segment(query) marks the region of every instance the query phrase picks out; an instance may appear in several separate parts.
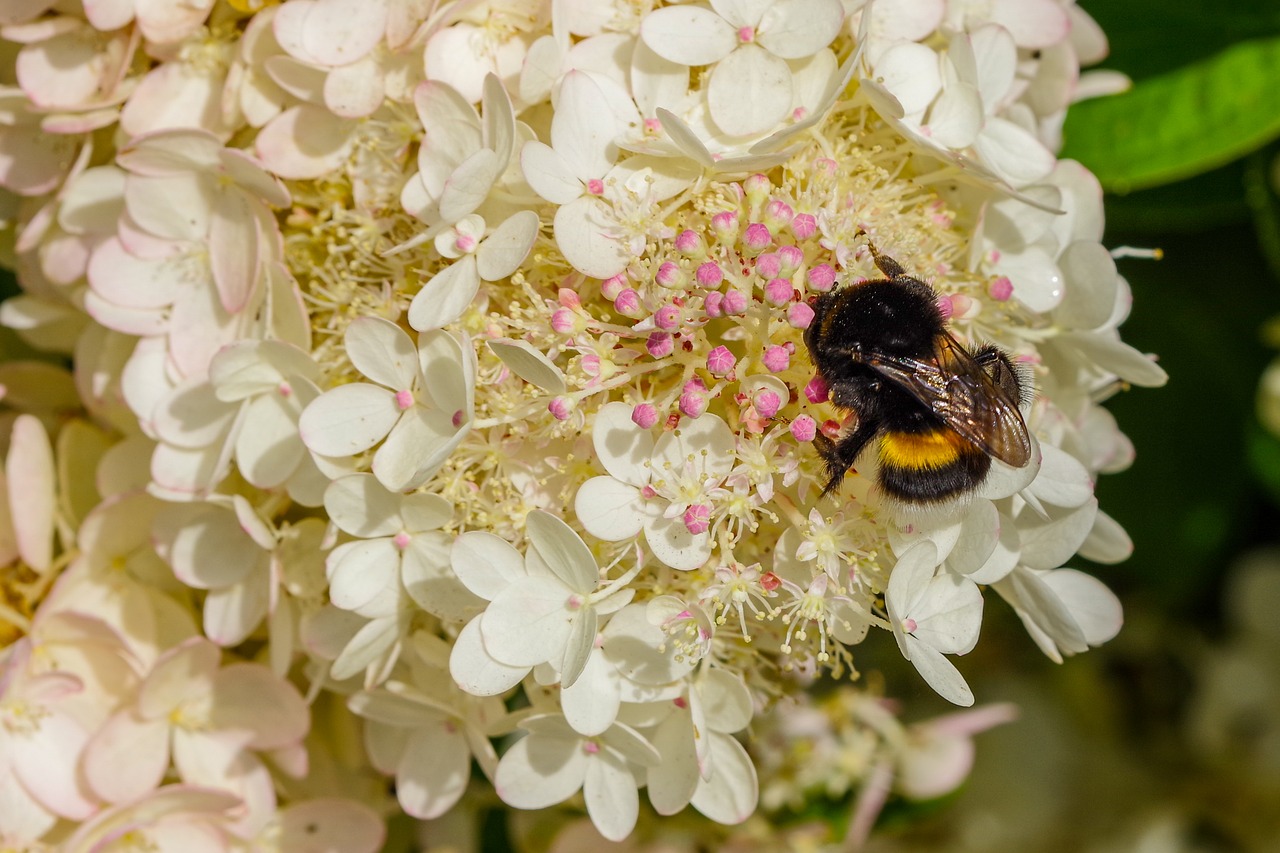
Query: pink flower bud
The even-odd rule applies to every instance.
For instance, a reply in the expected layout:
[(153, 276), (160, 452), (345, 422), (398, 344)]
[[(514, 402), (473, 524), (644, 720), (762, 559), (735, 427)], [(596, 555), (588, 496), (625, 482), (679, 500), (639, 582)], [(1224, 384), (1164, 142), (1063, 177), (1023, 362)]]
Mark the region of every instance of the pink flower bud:
[(675, 249), (688, 256), (701, 257), (705, 255), (706, 247), (701, 235), (691, 229), (686, 229), (677, 236), (674, 242)]
[(772, 372), (776, 373), (785, 370), (789, 367), (790, 355), (784, 347), (779, 345), (774, 345), (767, 348), (764, 353), (762, 361), (766, 368)]
[(760, 578), (761, 587), (767, 592), (771, 592), (780, 587), (782, 583), (782, 578), (770, 571), (762, 574)]
[(777, 306), (785, 304), (792, 299), (793, 289), (791, 281), (785, 278), (774, 278), (767, 282), (764, 289), (765, 301), (772, 305)]
[(668, 288), (680, 288), (684, 286), (686, 282), (686, 277), (682, 270), (673, 262), (668, 261), (661, 264), (655, 276), (655, 280), (660, 286)]
[(818, 158), (815, 162), (815, 167), (820, 171), (830, 175), (834, 175), (838, 169), (838, 165), (834, 159), (828, 158)]
[(804, 260), (804, 254), (799, 248), (793, 245), (786, 245), (779, 248), (777, 253), (780, 259), (781, 263), (780, 273), (789, 278), (800, 266)]
[(700, 504), (693, 504), (688, 507), (683, 516), (683, 521), (689, 533), (696, 535), (706, 532), (709, 528), (710, 512), (710, 507)]
[(809, 415), (803, 414), (796, 417), (792, 422), (790, 426), (790, 431), (793, 437), (799, 442), (810, 442), (816, 437), (817, 429), (816, 421)]
[(711, 318), (716, 318), (723, 315), (723, 307), (724, 295), (718, 291), (712, 291), (705, 296), (704, 305), (704, 309), (707, 316)]
[(804, 387), (804, 395), (809, 402), (817, 404), (827, 401), (830, 396), (830, 390), (825, 380), (821, 376), (816, 376)]
[(749, 304), (749, 300), (746, 294), (736, 290), (731, 290), (725, 294), (722, 303), (722, 310), (724, 314), (732, 316), (740, 315), (745, 313)]
[(680, 324), (681, 316), (680, 308), (672, 304), (667, 304), (660, 307), (654, 314), (654, 323), (660, 329), (668, 331), (678, 328)]
[(757, 173), (750, 176), (743, 181), (743, 190), (752, 207), (757, 208), (762, 204), (772, 189), (771, 181), (763, 174)]
[(707, 399), (705, 394), (691, 391), (686, 391), (680, 395), (678, 407), (681, 413), (687, 417), (695, 419), (700, 416), (706, 411), (707, 405)]
[(973, 315), (976, 304), (973, 299), (964, 294), (952, 294), (950, 298), (951, 306), (951, 316), (959, 318), (966, 318)]
[(788, 310), (788, 322), (791, 327), (802, 330), (808, 328), (812, 323), (815, 313), (811, 306), (804, 302), (796, 302), (791, 305)]
[(621, 273), (601, 281), (601, 292), (604, 297), (611, 301), (615, 300), (627, 287), (625, 275)]
[(705, 393), (708, 390), (706, 385), (700, 377), (694, 376), (686, 382), (682, 388), (683, 392)]
[(548, 412), (557, 420), (562, 421), (568, 419), (571, 415), (576, 406), (575, 402), (570, 398), (564, 395), (560, 395), (552, 398), (548, 404)]
[(573, 334), (581, 330), (580, 317), (573, 311), (567, 308), (559, 308), (552, 314), (551, 323), (552, 329), (561, 334), (568, 335)]
[(672, 337), (668, 332), (656, 331), (650, 334), (646, 342), (646, 349), (653, 358), (662, 358), (672, 354), (674, 347), (674, 342)]
[(643, 429), (649, 429), (656, 425), (659, 419), (659, 415), (655, 406), (649, 403), (642, 403), (634, 406), (631, 418), (633, 423)]
[(619, 313), (625, 316), (632, 317), (638, 317), (642, 312), (639, 295), (634, 289), (626, 288), (614, 299), (614, 309)]
[(746, 254), (755, 255), (764, 251), (772, 242), (772, 235), (766, 225), (757, 222), (748, 225), (743, 235), (742, 242)]
[(411, 407), (414, 403), (414, 397), (410, 389), (399, 390), (395, 395), (395, 402), (399, 410), (404, 411)]
[(1010, 279), (1005, 276), (1001, 276), (992, 280), (988, 286), (988, 293), (994, 300), (1002, 302), (1011, 298), (1013, 291), (1013, 285)]
[(727, 375), (733, 368), (736, 363), (736, 358), (726, 346), (721, 345), (716, 347), (709, 352), (707, 358), (707, 368), (712, 375), (721, 376)]
[(719, 264), (713, 261), (706, 261), (699, 265), (695, 273), (695, 277), (699, 285), (707, 289), (713, 289), (719, 286), (725, 277), (722, 269)]
[(580, 306), (581, 302), (579, 295), (575, 290), (567, 287), (560, 287), (557, 293), (557, 300), (562, 307), (571, 308), (576, 308)]
[(587, 193), (591, 195), (598, 196), (602, 195), (604, 191), (604, 184), (602, 180), (597, 178), (595, 178), (588, 180), (586, 187)]
[(831, 290), (834, 285), (836, 278), (835, 270), (829, 264), (820, 264), (810, 269), (806, 275), (806, 280), (810, 289), (819, 292), (826, 292)]
[(954, 307), (951, 295), (941, 294), (937, 298), (935, 303), (943, 320), (949, 320), (954, 313)]
[(817, 226), (815, 217), (810, 214), (803, 214), (798, 214), (793, 218), (790, 226), (793, 234), (799, 240), (805, 240), (814, 236), (817, 231)]
[(723, 211), (714, 215), (711, 220), (712, 230), (719, 242), (726, 244), (732, 244), (737, 238), (739, 225), (737, 214), (731, 211)]
[(761, 417), (766, 419), (774, 417), (782, 406), (783, 402), (778, 394), (774, 391), (764, 390), (757, 394), (753, 400), (753, 404), (757, 412)]
[(403, 551), (412, 543), (412, 536), (406, 531), (399, 531), (393, 538), (393, 543), (397, 549)]
[(772, 231), (776, 231), (789, 223), (795, 214), (790, 205), (775, 198), (766, 205), (763, 215), (763, 221)]
[(782, 263), (778, 254), (774, 252), (767, 252), (760, 255), (756, 260), (755, 270), (756, 274), (762, 278), (768, 279), (777, 277), (781, 273)]

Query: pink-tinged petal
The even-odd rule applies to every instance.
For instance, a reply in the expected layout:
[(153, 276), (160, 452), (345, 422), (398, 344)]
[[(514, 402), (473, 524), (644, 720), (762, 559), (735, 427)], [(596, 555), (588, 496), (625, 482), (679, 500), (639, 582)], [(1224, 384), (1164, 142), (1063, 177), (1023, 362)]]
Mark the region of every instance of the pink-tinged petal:
[(212, 274), (222, 306), (228, 313), (235, 314), (244, 309), (256, 290), (260, 275), (258, 230), (249, 198), (242, 192), (230, 190), (219, 193), (212, 209), (208, 242)]
[(384, 36), (387, 23), (387, 3), (370, 3), (365, 0), (312, 0), (302, 33), (306, 54), (303, 58), (323, 65), (342, 66), (355, 61), (368, 54)]
[(7, 739), (6, 759), (15, 780), (29, 796), (45, 810), (72, 820), (85, 820), (100, 806), (94, 791), (88, 788), (77, 767), (86, 750), (90, 734), (71, 716), (52, 708), (40, 715), (37, 706), (30, 711), (37, 715), (30, 731), (10, 732)]
[(146, 74), (122, 109), (120, 116), (120, 127), (134, 137), (151, 132), (175, 128), (203, 128), (217, 131), (220, 135), (226, 131), (222, 116), (221, 96), (225, 78), (220, 74), (185, 63), (175, 62), (162, 64)]
[(481, 280), (477, 270), (476, 256), (466, 255), (427, 281), (411, 301), (408, 316), (410, 325), (415, 329), (423, 331), (440, 328), (458, 319), (467, 309), (478, 291)]
[(418, 356), (417, 349), (410, 338), (400, 327), (381, 317), (359, 317), (350, 323), (344, 337), (344, 346), (354, 367), (371, 380), (395, 391), (409, 389), (413, 384), (418, 370)]
[[(58, 822), (58, 816), (45, 808), (27, 792), (12, 773), (0, 774), (0, 825), (5, 827), (11, 838), (37, 839), (43, 836)], [(85, 811), (85, 815), (92, 814), (92, 804)]]
[(189, 380), (170, 393), (162, 400), (155, 413), (155, 429), (162, 440), (177, 447), (191, 449), (204, 448), (224, 440), (241, 408), (240, 403), (228, 403), (218, 399), (211, 385), (207, 381)]
[(403, 554), (401, 582), (410, 596), (424, 610), (445, 621), (455, 623), (465, 622), (483, 610), (486, 602), (465, 588), (449, 567), (449, 549), (452, 539), (441, 532), (433, 531), (413, 536)]
[(344, 118), (355, 119), (370, 115), (382, 105), (385, 95), (383, 75), (376, 60), (369, 55), (351, 64), (332, 70), (326, 77), (323, 94), (326, 106), (336, 115)]
[(64, 187), (57, 219), (61, 228), (71, 234), (108, 233), (112, 230), (123, 212), (123, 196), (125, 184), (125, 173), (119, 169), (111, 166), (101, 166), (88, 169), (76, 176)]
[(239, 471), (249, 483), (259, 488), (272, 489), (284, 483), (297, 469), (304, 459), (305, 449), (297, 435), (297, 408), (279, 394), (266, 394), (249, 403), (243, 422), (249, 426), (238, 431), (235, 444), (235, 455)]
[(625, 761), (619, 756), (607, 751), (603, 751), (593, 756), (587, 761), (583, 785), (585, 803), (588, 813), (597, 829), (606, 839), (617, 842), (623, 841), (635, 827), (639, 809), (639, 798), (636, 782)]
[[(248, 747), (255, 750), (278, 749), (294, 745), (306, 735), (311, 720), (305, 700), (288, 681), (276, 676), (266, 666), (237, 662), (224, 668), (216, 674), (210, 718), (215, 728), (244, 730), (254, 733)], [(271, 714), (262, 714), (264, 706), (272, 709)]]
[[(110, 32), (118, 29), (133, 21), (135, 8), (134, 0), (85, 0), (84, 5), (85, 17), (94, 28), (102, 32)], [(43, 5), (52, 5), (52, 3), (47, 3)]]
[(261, 572), (238, 583), (213, 590), (206, 597), (203, 612), (203, 626), (206, 637), (224, 648), (239, 645), (260, 625), (268, 610), (269, 602), (268, 578), (265, 572)]
[(437, 471), (469, 431), (467, 427), (460, 429), (454, 425), (453, 413), (439, 410), (428, 410), (421, 406), (414, 406), (401, 417), (374, 455), (372, 470), (382, 484), (392, 491), (406, 491), (417, 487)]
[(481, 627), (485, 649), (498, 660), (512, 666), (533, 666), (550, 661), (559, 664), (570, 636), (577, 611), (570, 608), (571, 592), (555, 580), (528, 577), (518, 580), (497, 596), (485, 612)]
[(401, 415), (393, 393), (384, 388), (364, 383), (351, 383), (328, 391), (311, 403), (303, 412), (299, 421), (299, 432), (304, 443), (312, 452), (323, 456), (344, 457), (363, 452), (376, 444), (388, 434)]
[(88, 784), (98, 796), (110, 802), (127, 802), (145, 795), (159, 785), (169, 764), (170, 721), (163, 717), (148, 721), (136, 717), (127, 709), (116, 714), (96, 733), (83, 754), (82, 767)]
[(162, 444), (154, 449), (151, 460), (151, 474), (157, 495), (167, 500), (182, 501), (205, 497), (229, 472), (229, 453), (221, 453), (208, 449), (186, 450)]
[(541, 809), (563, 801), (578, 791), (582, 786), (587, 770), (588, 757), (582, 749), (580, 739), (566, 728), (561, 736), (539, 733), (519, 740), (502, 756), (493, 782), (498, 795), (506, 804), (523, 809)]
[(495, 660), (484, 648), (481, 629), (481, 616), (477, 616), (467, 623), (457, 637), (450, 656), (449, 670), (456, 684), (468, 693), (477, 696), (492, 696), (499, 695), (516, 686), (529, 672), (529, 667), (511, 666)]
[(1067, 37), (1070, 30), (1070, 21), (1067, 10), (1053, 0), (994, 0), (990, 12), (991, 20), (1009, 30), (1018, 46), (1030, 50), (1048, 47)]
[(839, 32), (844, 18), (844, 11), (840, 0), (778, 0), (767, 7), (759, 18), (758, 43), (774, 55), (787, 59), (799, 59), (811, 56), (827, 46)]
[(593, 536), (606, 541), (622, 541), (637, 536), (651, 514), (637, 487), (620, 481), (612, 477), (594, 477), (580, 487), (575, 498), (575, 513), (586, 531)]
[(289, 109), (268, 123), (255, 138), (255, 151), (266, 167), (281, 178), (303, 180), (317, 178), (337, 170), (345, 163), (353, 144), (355, 123), (338, 118), (325, 108), (304, 104)]
[(582, 197), (558, 208), (553, 221), (555, 239), (566, 259), (575, 269), (593, 278), (606, 279), (624, 270), (634, 255), (628, 243), (621, 238), (619, 225), (613, 218), (613, 211), (592, 197)]
[(53, 452), (45, 428), (35, 416), (22, 414), (14, 421), (5, 463), (9, 501), (17, 549), (25, 561), (38, 572), (46, 572), (52, 561), (55, 504), (55, 474)]
[(700, 781), (690, 803), (701, 813), (723, 825), (737, 825), (754, 813), (758, 800), (758, 781), (754, 764), (740, 743), (729, 735), (713, 732), (709, 736), (709, 765), (712, 771), (710, 779)]
[(732, 137), (772, 130), (786, 115), (792, 103), (791, 70), (784, 61), (756, 45), (743, 45), (716, 65), (707, 87), (707, 100), (715, 125)]
[(117, 163), (129, 173), (150, 177), (177, 177), (193, 172), (210, 171), (218, 165), (218, 154), (222, 147), (217, 137), (205, 130), (193, 128), (181, 128), (147, 134), (132, 140), (117, 154)]
[(440, 214), (448, 223), (456, 222), (473, 212), (485, 202), (495, 181), (501, 175), (507, 164), (501, 161), (494, 152), (488, 149), (480, 149), (472, 154), (451, 173), (445, 182), (440, 197)]
[(539, 222), (537, 214), (532, 211), (520, 211), (505, 220), (481, 243), (476, 255), (478, 273), (484, 281), (496, 281), (506, 278), (516, 271), (527, 256), (538, 234)]
[(945, 699), (959, 706), (968, 707), (973, 705), (974, 699), (972, 692), (957, 668), (938, 650), (909, 634), (904, 637), (910, 655), (909, 659), (932, 689)]
[(409, 815), (424, 820), (431, 820), (447, 812), (463, 795), (470, 779), (470, 754), (465, 737), (450, 724), (439, 723), (419, 728), (409, 740), (408, 747), (400, 761), (396, 776), (396, 792), (398, 801)]
[(214, 0), (193, 0), (179, 4), (174, 4), (168, 0), (135, 0), (137, 21), (143, 34), (149, 41), (159, 43), (171, 43), (190, 37), (203, 24), (214, 4)]
[(35, 196), (51, 192), (63, 180), (75, 159), (78, 148), (77, 141), (70, 136), (51, 136), (35, 126), (0, 127), (0, 185), (20, 195)]
[(705, 532), (694, 534), (690, 533), (682, 518), (652, 518), (645, 524), (645, 538), (650, 550), (659, 561), (672, 568), (679, 570), (690, 570), (703, 566), (710, 557), (711, 547), (709, 534)]
[(972, 739), (934, 731), (926, 725), (916, 727), (908, 747), (900, 755), (895, 785), (906, 797), (917, 800), (928, 800), (943, 796), (955, 789), (967, 778), (972, 767), (975, 749)]
[(278, 824), (278, 838), (281, 849), (297, 853), (375, 853), (382, 848), (386, 833), (384, 822), (379, 815), (363, 803), (333, 798), (321, 798), (292, 804), (280, 810)]
[(247, 152), (232, 148), (223, 148), (218, 151), (218, 160), (222, 173), (243, 191), (255, 199), (277, 208), (287, 207), (291, 202), (291, 196), (281, 180), (267, 170)]
[(156, 719), (165, 717), (184, 702), (191, 701), (206, 696), (212, 688), (214, 677), (221, 659), (221, 649), (203, 638), (195, 637), (166, 652), (158, 659), (139, 691), (137, 709), (144, 719)]
[(123, 307), (104, 299), (90, 290), (85, 295), (85, 310), (87, 314), (105, 328), (124, 334), (147, 338), (165, 335), (169, 325), (165, 310), (161, 308), (140, 309)]
[(126, 181), (125, 202), (130, 216), (137, 225), (154, 236), (178, 241), (202, 242), (208, 234), (211, 211), (215, 202), (215, 186), (207, 175), (191, 172), (159, 177), (132, 175)]
[(382, 538), (371, 540), (360, 540), (340, 545), (330, 553), (327, 563), (330, 582), (329, 597), (331, 602), (339, 608), (369, 616), (387, 616), (394, 612), (397, 602), (400, 567), (400, 553), (391, 539)]
[(526, 517), (526, 533), (532, 547), (537, 550), (545, 563), (567, 588), (585, 596), (594, 591), (598, 583), (599, 569), (595, 559), (583, 541), (570, 527), (557, 517), (541, 510), (532, 510)]
[(662, 8), (648, 14), (642, 21), (640, 33), (646, 45), (663, 58), (688, 66), (710, 65), (726, 57), (740, 43), (734, 27), (713, 11), (702, 7), (683, 5)]
[(175, 267), (181, 263), (141, 259), (128, 252), (117, 237), (112, 236), (97, 246), (90, 257), (87, 274), (90, 286), (95, 294), (121, 308), (154, 309), (168, 306), (181, 292), (181, 286), (175, 279)]
[(37, 107), (48, 110), (77, 109), (96, 98), (102, 80), (110, 39), (86, 27), (81, 27), (26, 46), (18, 52), (14, 66), (19, 84)]

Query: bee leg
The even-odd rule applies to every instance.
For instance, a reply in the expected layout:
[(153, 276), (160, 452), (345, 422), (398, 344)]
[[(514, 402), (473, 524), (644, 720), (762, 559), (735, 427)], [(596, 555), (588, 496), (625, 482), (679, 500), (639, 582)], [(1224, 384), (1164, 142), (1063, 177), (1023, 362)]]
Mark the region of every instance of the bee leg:
[(908, 277), (904, 269), (896, 260), (881, 253), (869, 239), (867, 244), (877, 268), (888, 278), (892, 280)]
[(835, 491), (842, 482), (847, 472), (870, 440), (879, 430), (879, 423), (868, 419), (860, 423), (853, 432), (835, 442), (820, 432), (814, 438), (815, 448), (824, 461), (828, 477), (821, 494), (823, 498)]

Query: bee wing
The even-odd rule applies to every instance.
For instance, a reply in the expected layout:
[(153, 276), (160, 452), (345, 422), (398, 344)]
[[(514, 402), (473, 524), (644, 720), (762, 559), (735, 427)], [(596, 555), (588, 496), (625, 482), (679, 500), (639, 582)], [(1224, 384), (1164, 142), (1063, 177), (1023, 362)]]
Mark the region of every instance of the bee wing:
[(1022, 467), (1030, 461), (1031, 445), (1027, 429), (1015, 400), (1000, 387), (964, 347), (948, 333), (943, 332), (934, 339), (934, 359), (929, 361), (872, 353), (862, 356), (865, 363), (906, 390), (937, 414), (949, 427), (993, 457), (1015, 467)]

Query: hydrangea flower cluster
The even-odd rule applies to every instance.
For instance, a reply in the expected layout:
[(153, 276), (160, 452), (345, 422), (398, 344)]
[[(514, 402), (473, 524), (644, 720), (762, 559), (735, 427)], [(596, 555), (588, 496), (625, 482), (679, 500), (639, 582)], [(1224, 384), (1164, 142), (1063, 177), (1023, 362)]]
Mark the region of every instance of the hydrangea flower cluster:
[[(1085, 168), (1054, 156), (1067, 105), (1117, 84), (1079, 69), (1105, 55), (1105, 37), (1072, 0), (709, 0), (482, 0), (478, 2), (15, 0), (0, 3), (0, 34), (16, 58), (0, 94), (0, 175), (22, 294), (0, 305), (0, 321), (53, 359), (0, 365), (6, 437), (0, 515), (5, 651), (0, 724), (0, 847), (102, 850), (123, 836), (164, 849), (378, 850), (391, 811), (429, 822), (493, 795), (516, 810), (563, 807), (562, 851), (625, 838), (689, 807), (728, 827), (811, 788), (785, 741), (792, 727), (840, 739), (863, 760), (841, 766), (841, 792), (865, 791), (852, 832), (866, 834), (890, 785), (917, 799), (949, 791), (966, 773), (972, 733), (1007, 718), (1003, 708), (907, 728), (859, 677), (858, 645), (894, 642), (933, 690), (960, 706), (975, 698), (952, 658), (974, 649), (990, 591), (1009, 604), (1054, 661), (1108, 640), (1121, 626), (1119, 601), (1095, 578), (1063, 566), (1076, 552), (1102, 563), (1124, 559), (1131, 543), (1093, 497), (1094, 477), (1126, 467), (1134, 451), (1099, 401), (1121, 384), (1161, 385), (1164, 372), (1118, 336), (1131, 296), (1102, 240), (1101, 189)], [(814, 439), (844, 428), (802, 342), (817, 295), (877, 276), (868, 241), (934, 287), (954, 335), (999, 344), (1035, 379), (1033, 464), (995, 472), (972, 498), (924, 513), (882, 501), (869, 465), (826, 499)], [(813, 681), (843, 680), (831, 701), (804, 699)]]

